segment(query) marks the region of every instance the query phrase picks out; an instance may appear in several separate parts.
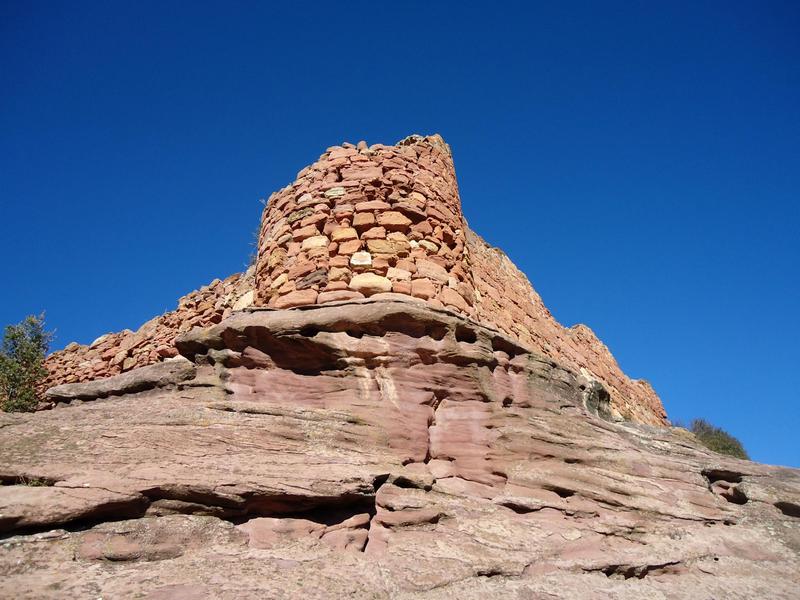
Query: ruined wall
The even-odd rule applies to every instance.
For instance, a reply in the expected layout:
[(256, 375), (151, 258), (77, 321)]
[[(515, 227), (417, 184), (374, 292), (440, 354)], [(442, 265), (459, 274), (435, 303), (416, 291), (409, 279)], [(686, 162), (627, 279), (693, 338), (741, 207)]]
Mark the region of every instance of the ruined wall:
[(331, 148), (315, 163), (300, 172), (294, 183), (272, 195), (263, 213), (256, 274), (256, 304), (282, 308), (373, 296), (384, 293), (399, 293), (427, 300), (438, 306), (449, 306), (468, 315), (473, 314), (474, 288), (464, 253), (465, 228), (450, 149), (438, 135), (425, 138), (413, 136), (393, 146), (358, 144)]
[(471, 264), (476, 297), (476, 320), (491, 324), (517, 339), (526, 346), (564, 365), (600, 381), (610, 393), (612, 409), (625, 418), (656, 425), (666, 422), (666, 414), (656, 393), (645, 380), (632, 380), (625, 375), (608, 349), (587, 326), (579, 324), (567, 329), (556, 321), (526, 277), (501, 250), (490, 246), (473, 232), (467, 230), (467, 248)]
[(252, 304), (253, 272), (229, 276), (224, 281), (216, 280), (208, 285), (181, 298), (176, 309), (154, 318), (144, 324), (135, 332), (129, 330), (103, 335), (89, 345), (81, 345), (73, 342), (63, 349), (48, 356), (45, 365), (50, 375), (42, 384), (42, 389), (65, 383), (74, 383), (107, 377), (178, 355), (173, 343), (175, 336), (197, 326), (207, 326), (219, 322), (235, 309), (243, 308)]

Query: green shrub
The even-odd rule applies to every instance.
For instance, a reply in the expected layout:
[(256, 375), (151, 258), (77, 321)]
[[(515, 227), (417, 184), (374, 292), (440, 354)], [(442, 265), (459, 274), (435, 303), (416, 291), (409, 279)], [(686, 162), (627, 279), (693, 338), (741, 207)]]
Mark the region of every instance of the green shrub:
[(53, 334), (44, 330), (44, 314), (37, 316), (30, 315), (17, 325), (6, 326), (0, 352), (0, 409), (10, 412), (34, 411), (38, 401), (37, 385), (48, 375), (43, 363)]
[(689, 430), (708, 448), (718, 453), (744, 459), (750, 459), (741, 442), (736, 438), (722, 429), (714, 426), (704, 419), (694, 419), (691, 423)]

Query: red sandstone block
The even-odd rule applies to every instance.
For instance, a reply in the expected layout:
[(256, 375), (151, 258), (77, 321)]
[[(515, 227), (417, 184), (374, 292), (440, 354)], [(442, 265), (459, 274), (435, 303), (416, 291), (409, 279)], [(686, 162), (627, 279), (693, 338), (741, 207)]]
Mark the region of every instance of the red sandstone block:
[(161, 345), (154, 350), (158, 356), (162, 358), (170, 358), (174, 357), (178, 355), (178, 350), (173, 346), (165, 345)]
[(328, 284), (324, 287), (324, 291), (336, 291), (343, 290), (347, 289), (347, 285), (349, 281), (349, 276), (347, 280), (341, 280), (331, 281), (329, 280)]
[(291, 292), (277, 299), (274, 306), (279, 309), (284, 309), (299, 306), (313, 304), (317, 302), (318, 292), (312, 289), (305, 289)]
[(402, 185), (407, 185), (411, 182), (411, 178), (406, 174), (397, 170), (393, 170), (386, 174), (387, 176), (392, 183)]
[(475, 302), (475, 293), (472, 286), (460, 281), (457, 285), (456, 289), (461, 296), (466, 301), (469, 306), (473, 306)]
[(389, 157), (383, 159), (381, 163), (385, 169), (404, 169), (407, 163), (400, 158), (389, 155)]
[(349, 255), (354, 253), (361, 249), (362, 245), (361, 240), (356, 239), (352, 240), (349, 240), (340, 244), (338, 250), (338, 255)]
[(329, 271), (329, 281), (335, 282), (338, 281), (349, 281), (351, 275), (351, 271), (346, 268), (336, 266), (332, 266)]
[(412, 283), (409, 281), (392, 281), (392, 292), (397, 293), (408, 295), (412, 295)]
[(388, 259), (384, 256), (378, 256), (373, 259), (372, 267), (376, 270), (381, 272), (386, 271), (390, 267), (390, 263)]
[(340, 225), (334, 220), (330, 220), (324, 224), (322, 233), (327, 236), (330, 236), (335, 229)]
[(401, 268), (394, 267), (390, 267), (387, 272), (387, 277), (392, 280), (411, 280), (411, 272)]
[(415, 273), (417, 269), (416, 264), (413, 260), (406, 258), (402, 258), (397, 261), (395, 266), (400, 269), (406, 270), (411, 273)]
[(350, 240), (357, 239), (358, 235), (355, 229), (351, 227), (336, 227), (331, 234), (331, 239), (338, 242), (342, 242)]
[(410, 248), (409, 243), (405, 242), (379, 239), (372, 239), (367, 242), (368, 249), (375, 254), (387, 254), (396, 255), (407, 254)]
[(306, 256), (310, 259), (320, 260), (329, 257), (329, 249), (328, 251), (329, 244), (322, 246), (316, 247), (306, 250)]
[(328, 160), (323, 160), (316, 163), (316, 167), (322, 170), (329, 170), (338, 168), (343, 166), (349, 164), (348, 158), (341, 157)]
[(408, 238), (404, 232), (398, 231), (394, 231), (386, 235), (388, 240), (407, 242)]
[(423, 236), (428, 236), (433, 234), (433, 228), (429, 221), (425, 220), (415, 224), (411, 226), (411, 231), (419, 233)]
[(365, 240), (376, 239), (381, 239), (386, 238), (387, 233), (385, 227), (373, 227), (361, 233), (361, 238)]
[(337, 218), (351, 218), (354, 212), (354, 205), (347, 203), (342, 203), (335, 206), (332, 211), (333, 216)]
[(438, 308), (444, 308), (443, 304), (440, 300), (436, 298), (431, 298), (433, 299), (428, 300), (428, 304), (433, 307)]
[(300, 220), (300, 226), (303, 227), (313, 226), (318, 230), (319, 225), (325, 222), (328, 216), (325, 212), (314, 212)]
[(337, 147), (333, 147), (328, 149), (328, 158), (331, 159), (345, 158), (353, 156), (358, 153), (355, 149), (349, 148)]
[(320, 293), (317, 299), (318, 304), (329, 302), (358, 299), (362, 299), (365, 297), (362, 293), (344, 289), (346, 290), (326, 291)]
[(277, 294), (280, 296), (287, 294), (295, 290), (295, 280), (289, 280), (277, 289)]
[(422, 209), (404, 201), (393, 204), (393, 209), (401, 213), (414, 222), (417, 223), (424, 221), (427, 217), (426, 212)]
[(454, 290), (448, 287), (444, 287), (438, 296), (445, 305), (453, 306), (460, 311), (467, 311), (468, 306), (465, 300)]
[(300, 278), (310, 273), (316, 269), (316, 264), (312, 261), (304, 259), (300, 259), (292, 265), (287, 274), (288, 279), (293, 280)]
[(357, 212), (379, 210), (386, 210), (390, 208), (390, 206), (388, 203), (378, 200), (373, 200), (371, 201), (358, 202), (355, 206), (356, 213)]
[(428, 206), (427, 211), (430, 217), (434, 218), (446, 223), (456, 222), (457, 220), (452, 211), (441, 203), (436, 203), (438, 204)]
[(360, 165), (359, 166), (347, 167), (341, 169), (341, 174), (344, 181), (352, 180), (365, 181), (371, 181), (380, 180), (383, 175), (383, 171), (380, 166)]
[(443, 283), (447, 282), (448, 274), (445, 268), (435, 262), (430, 260), (420, 259), (416, 261), (417, 269), (417, 275), (422, 278), (429, 278)]
[(369, 212), (360, 212), (356, 213), (352, 223), (353, 227), (359, 230), (363, 230), (373, 226), (376, 222), (374, 214)]
[(425, 279), (416, 279), (411, 281), (411, 295), (418, 298), (427, 299), (433, 298), (436, 294), (436, 290), (433, 282), (429, 279), (423, 278)]

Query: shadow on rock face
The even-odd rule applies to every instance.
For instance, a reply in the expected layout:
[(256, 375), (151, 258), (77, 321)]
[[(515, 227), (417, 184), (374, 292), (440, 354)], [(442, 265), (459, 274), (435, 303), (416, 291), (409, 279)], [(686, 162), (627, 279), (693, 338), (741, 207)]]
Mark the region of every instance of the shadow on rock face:
[[(109, 597), (216, 594), (220, 597), (268, 597), (277, 590), (322, 590), (336, 597), (534, 597), (544, 595), (640, 597), (668, 593), (675, 597), (722, 596), (734, 580), (743, 589), (769, 590), (771, 598), (790, 597), (798, 587), (800, 479), (798, 472), (717, 456), (669, 429), (606, 420), (607, 395), (597, 382), (528, 351), (502, 335), (456, 315), (407, 302), (354, 302), (301, 310), (241, 312), (208, 329), (190, 332), (178, 343), (195, 375), (142, 391), (86, 399), (82, 404), (32, 415), (0, 415), (0, 522), (4, 530), (0, 596), (31, 588), (33, 597), (81, 597), (87, 585)], [(91, 568), (65, 571), (74, 562)]]

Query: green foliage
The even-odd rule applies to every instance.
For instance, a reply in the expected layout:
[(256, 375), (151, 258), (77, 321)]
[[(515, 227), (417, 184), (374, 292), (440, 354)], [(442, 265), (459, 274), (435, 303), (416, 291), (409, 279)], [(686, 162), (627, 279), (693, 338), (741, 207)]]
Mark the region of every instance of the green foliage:
[(15, 482), (18, 485), (24, 485), (30, 487), (49, 487), (54, 485), (54, 481), (49, 479), (37, 477), (30, 477), (23, 475), (19, 476)]
[(720, 428), (714, 426), (704, 419), (694, 419), (691, 423), (689, 430), (708, 448), (718, 453), (744, 459), (749, 459), (748, 454), (739, 440), (727, 432)]
[(43, 363), (53, 334), (44, 330), (44, 314), (37, 316), (27, 316), (20, 324), (6, 326), (0, 352), (0, 409), (11, 412), (33, 411), (38, 401), (37, 386), (48, 375)]

